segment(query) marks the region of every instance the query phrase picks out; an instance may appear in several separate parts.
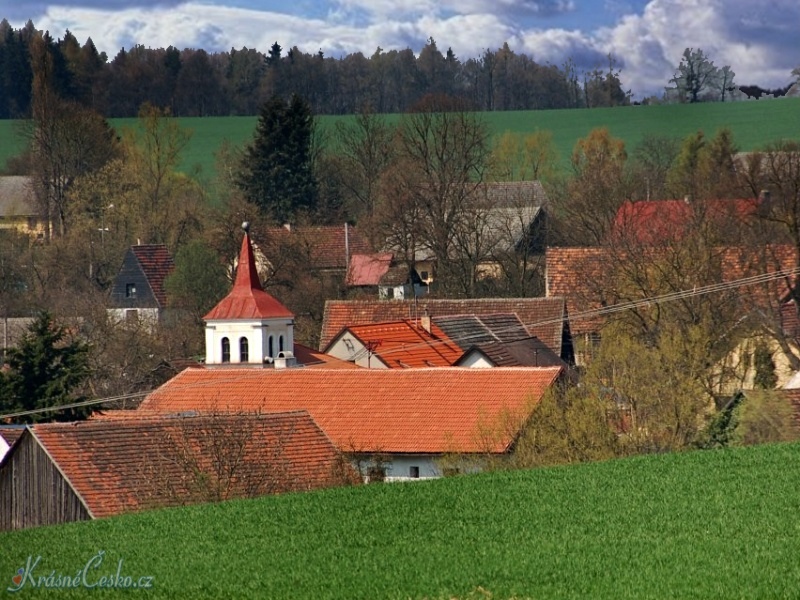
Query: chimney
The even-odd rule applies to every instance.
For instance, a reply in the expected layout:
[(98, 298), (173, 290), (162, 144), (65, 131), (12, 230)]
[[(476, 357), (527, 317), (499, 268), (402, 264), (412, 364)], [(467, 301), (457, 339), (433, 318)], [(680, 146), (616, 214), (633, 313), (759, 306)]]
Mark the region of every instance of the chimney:
[(685, 194), (684, 201), (687, 205), (688, 204), (691, 202), (691, 195), (687, 194), (686, 196)]
[(285, 369), (297, 366), (296, 359), (291, 351), (280, 351), (277, 356), (274, 360), (274, 369)]
[(771, 194), (769, 190), (767, 189), (762, 189), (759, 194), (759, 200), (764, 203), (768, 203), (769, 202), (771, 198)]
[(431, 334), (431, 319), (430, 315), (426, 311), (424, 315), (420, 319), (420, 325), (427, 333)]

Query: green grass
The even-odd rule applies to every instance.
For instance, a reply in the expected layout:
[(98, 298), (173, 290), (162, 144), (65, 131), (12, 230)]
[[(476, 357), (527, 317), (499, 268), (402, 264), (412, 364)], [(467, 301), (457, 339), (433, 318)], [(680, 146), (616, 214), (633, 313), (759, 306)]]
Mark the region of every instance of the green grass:
[[(740, 148), (745, 151), (757, 149), (770, 142), (785, 138), (800, 139), (800, 99), (783, 99), (720, 104), (716, 103), (684, 105), (640, 106), (583, 110), (523, 111), (484, 113), (494, 133), (509, 131), (527, 133), (539, 130), (551, 131), (563, 166), (566, 167), (575, 142), (596, 127), (606, 126), (614, 136), (624, 140), (630, 152), (647, 133), (682, 137), (700, 130), (710, 136), (723, 126), (730, 127)], [(214, 117), (210, 118), (181, 118), (182, 125), (193, 132), (192, 140), (183, 155), (182, 169), (206, 179), (214, 173), (214, 154), (226, 138), (235, 147), (251, 141), (257, 121), (256, 117)], [(15, 121), (0, 121), (0, 166), (21, 150), (22, 142), (14, 133)], [(332, 131), (334, 122), (353, 119), (349, 117), (322, 116), (319, 121), (323, 130)], [(118, 128), (134, 125), (136, 119), (115, 119), (110, 122)]]
[[(764, 598), (797, 597), (800, 578), (800, 444), (652, 456), (570, 467), (477, 475), (427, 482), (352, 488), (150, 512), (99, 521), (0, 534), (0, 584), (11, 585), (11, 577), (30, 555), (43, 557), (37, 574), (76, 572), (101, 549), (106, 551), (105, 571), (90, 571), (90, 578), (114, 571), (122, 558), (122, 575), (153, 577), (154, 589), (146, 597), (175, 598), (483, 598), (485, 589), (495, 598)], [(81, 597), (87, 590), (59, 591), (59, 598)], [(25, 598), (44, 591), (24, 589)]]

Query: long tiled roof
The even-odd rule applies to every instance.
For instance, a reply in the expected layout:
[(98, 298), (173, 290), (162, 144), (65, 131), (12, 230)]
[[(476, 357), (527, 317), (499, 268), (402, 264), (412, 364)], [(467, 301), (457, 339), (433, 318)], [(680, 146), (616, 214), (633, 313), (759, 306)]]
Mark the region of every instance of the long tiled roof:
[(372, 355), (383, 362), (388, 368), (446, 367), (452, 365), (461, 355), (461, 349), (447, 337), (441, 329), (432, 323), (430, 332), (426, 331), (420, 322), (406, 319), (402, 321), (350, 326), (341, 335), (350, 334), (367, 346), (371, 347)]
[(497, 298), (475, 299), (434, 299), (422, 298), (415, 301), (397, 300), (328, 300), (325, 305), (321, 335), (320, 348), (325, 348), (333, 337), (346, 326), (421, 318), (426, 313), (434, 319), (450, 315), (467, 315), (516, 314), (530, 335), (536, 336), (558, 355), (562, 355), (562, 344), (567, 314), (564, 298), (551, 297), (547, 298)]
[(260, 247), (269, 261), (270, 254), (280, 251), (285, 245), (295, 243), (307, 246), (309, 251), (309, 259), (313, 268), (320, 269), (345, 269), (347, 265), (347, 258), (357, 254), (369, 254), (372, 250), (371, 246), (355, 227), (348, 225), (330, 226), (300, 226), (269, 228), (264, 233), (264, 243)]
[(507, 450), (521, 427), (545, 392), (562, 372), (561, 368), (516, 368), (474, 369), (452, 368), (409, 369), (309, 370), (238, 370), (234, 369), (186, 370), (152, 393), (141, 405), (141, 409), (174, 412), (192, 410), (273, 411), (306, 410), (342, 451), (403, 453), (500, 452)]
[(167, 307), (167, 298), (164, 281), (174, 268), (174, 260), (164, 244), (148, 244), (131, 246), (130, 250), (135, 257), (152, 290), (154, 296), (161, 307)]
[(717, 199), (702, 201), (670, 200), (649, 200), (627, 201), (620, 206), (615, 217), (612, 235), (620, 235), (632, 240), (649, 244), (674, 241), (685, 235), (697, 219), (709, 220), (721, 226), (727, 223), (742, 222), (756, 215), (761, 202), (757, 197), (747, 199)]
[[(192, 498), (192, 489), (187, 480), (194, 466), (210, 474), (213, 444), (243, 444), (248, 454), (229, 497), (251, 495), (242, 485), (264, 494), (326, 487), (334, 483), (333, 474), (338, 458), (337, 450), (305, 411), (292, 413), (200, 416), (153, 415), (136, 418), (129, 414), (123, 419), (106, 418), (75, 423), (33, 425), (28, 430), (45, 449), (94, 517), (99, 518), (142, 509), (181, 504)], [(184, 451), (191, 457), (183, 461)]]
[(234, 285), (230, 293), (223, 299), (203, 318), (207, 321), (214, 320), (287, 318), (295, 317), (290, 310), (270, 294), (264, 291), (257, 272), (256, 263), (249, 234), (245, 233), (242, 242)]
[[(615, 287), (603, 284), (614, 276), (615, 269), (623, 269), (627, 254), (612, 248), (596, 246), (592, 247), (548, 247), (546, 254), (546, 295), (566, 299), (572, 334), (596, 331), (602, 325), (602, 319), (592, 315), (588, 312), (638, 298), (622, 298), (615, 296)], [(722, 247), (716, 250), (716, 257), (720, 264), (720, 280), (730, 282), (752, 276), (795, 268), (796, 264), (793, 247), (786, 245), (774, 245), (766, 248)], [(764, 286), (750, 286), (741, 288), (741, 295), (748, 299), (750, 306), (773, 304), (785, 295), (785, 284), (781, 279)], [(640, 252), (644, 260), (658, 261), (661, 251), (657, 248), (647, 248)]]

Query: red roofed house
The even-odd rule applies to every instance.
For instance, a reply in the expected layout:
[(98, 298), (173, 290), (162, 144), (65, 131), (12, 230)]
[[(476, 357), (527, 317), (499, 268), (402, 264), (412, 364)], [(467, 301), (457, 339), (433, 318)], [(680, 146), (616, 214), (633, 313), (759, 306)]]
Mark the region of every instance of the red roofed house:
[(450, 367), (461, 355), (462, 351), (458, 345), (452, 342), (442, 330), (426, 316), (417, 321), (408, 319), (396, 322), (356, 325), (345, 328), (333, 339), (325, 350), (325, 353), (345, 361), (349, 361), (366, 368), (390, 368)]
[(663, 242), (670, 243), (683, 237), (697, 223), (710, 221), (723, 231), (744, 223), (750, 218), (756, 215), (762, 203), (762, 198), (734, 199), (717, 199), (698, 202), (687, 199), (681, 200), (648, 200), (626, 201), (619, 207), (613, 223), (612, 236), (625, 236), (628, 240), (649, 245), (655, 245)]
[[(427, 297), (412, 301), (384, 300), (328, 300), (325, 305), (321, 335), (320, 348), (325, 349), (345, 327), (386, 322), (393, 322), (409, 319), (416, 321), (427, 315), (445, 332), (447, 336), (465, 350), (478, 338), (468, 339), (466, 345), (462, 345), (460, 328), (450, 328), (451, 320), (455, 321), (453, 325), (463, 326), (466, 317), (485, 321), (484, 317), (496, 317), (500, 315), (515, 315), (515, 321), (520, 321), (529, 336), (535, 336), (553, 352), (569, 364), (574, 364), (571, 335), (566, 303), (563, 298), (553, 297), (543, 298), (432, 299)], [(470, 336), (480, 332), (473, 328), (466, 328)]]
[(275, 298), (263, 289), (258, 274), (249, 232), (245, 228), (233, 290), (213, 308), (204, 318), (206, 322), (206, 366), (232, 364), (248, 366), (260, 366), (271, 363), (277, 358), (286, 367), (285, 361), (293, 362), (294, 337), (293, 332), (294, 314)]
[(156, 245), (136, 245), (129, 248), (123, 260), (122, 266), (112, 285), (109, 306), (109, 312), (119, 320), (141, 320), (154, 325), (162, 318), (167, 307), (167, 297), (163, 282), (174, 268), (174, 262), (165, 245)]
[(124, 411), (126, 418), (92, 420), (83, 422), (39, 424), (27, 427), (0, 464), (0, 531), (107, 517), (146, 509), (328, 487), (356, 481), (356, 473), (342, 462), (338, 451), (306, 412), (271, 414), (205, 415), (168, 415), (130, 416), (136, 411)]
[(564, 371), (559, 367), (474, 369), (454, 368), (324, 370), (288, 369), (276, 370), (223, 368), (215, 369), (187, 369), (149, 395), (139, 407), (144, 411), (176, 412), (189, 411), (275, 412), (306, 410), (341, 451), (353, 454), (359, 464), (380, 455), (388, 479), (411, 479), (442, 476), (441, 459), (451, 455), (474, 457), (512, 452), (515, 440), (546, 391), (557, 382)]

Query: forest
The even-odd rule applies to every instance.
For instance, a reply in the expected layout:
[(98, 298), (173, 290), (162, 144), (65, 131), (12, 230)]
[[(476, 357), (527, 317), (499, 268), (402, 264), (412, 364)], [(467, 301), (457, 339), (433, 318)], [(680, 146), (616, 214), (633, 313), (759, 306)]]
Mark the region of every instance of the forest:
[(108, 118), (135, 117), (144, 102), (170, 109), (172, 116), (206, 116), (257, 115), (261, 105), (275, 95), (287, 98), (296, 93), (309, 101), (314, 114), (355, 114), (368, 105), (377, 113), (404, 113), (429, 94), (444, 94), (462, 99), (477, 111), (583, 108), (630, 105), (630, 92), (623, 89), (614, 57), (590, 72), (579, 72), (571, 60), (562, 65), (540, 64), (527, 55), (513, 52), (506, 43), (502, 48), (484, 51), (479, 58), (460, 60), (451, 49), (441, 50), (432, 37), (417, 54), (411, 49), (385, 51), (379, 47), (370, 57), (357, 52), (338, 59), (300, 51), (297, 47), (282, 48), (277, 41), (265, 52), (249, 47), (211, 54), (201, 49), (150, 48), (140, 43), (111, 57), (97, 50), (90, 37), (82, 45), (68, 29), (60, 39), (37, 30), (31, 21), (16, 31), (6, 20), (0, 21), (0, 119), (23, 118), (31, 114), (33, 68), (28, 54), (32, 39), (42, 36), (53, 58), (53, 85), (61, 98), (76, 101)]

